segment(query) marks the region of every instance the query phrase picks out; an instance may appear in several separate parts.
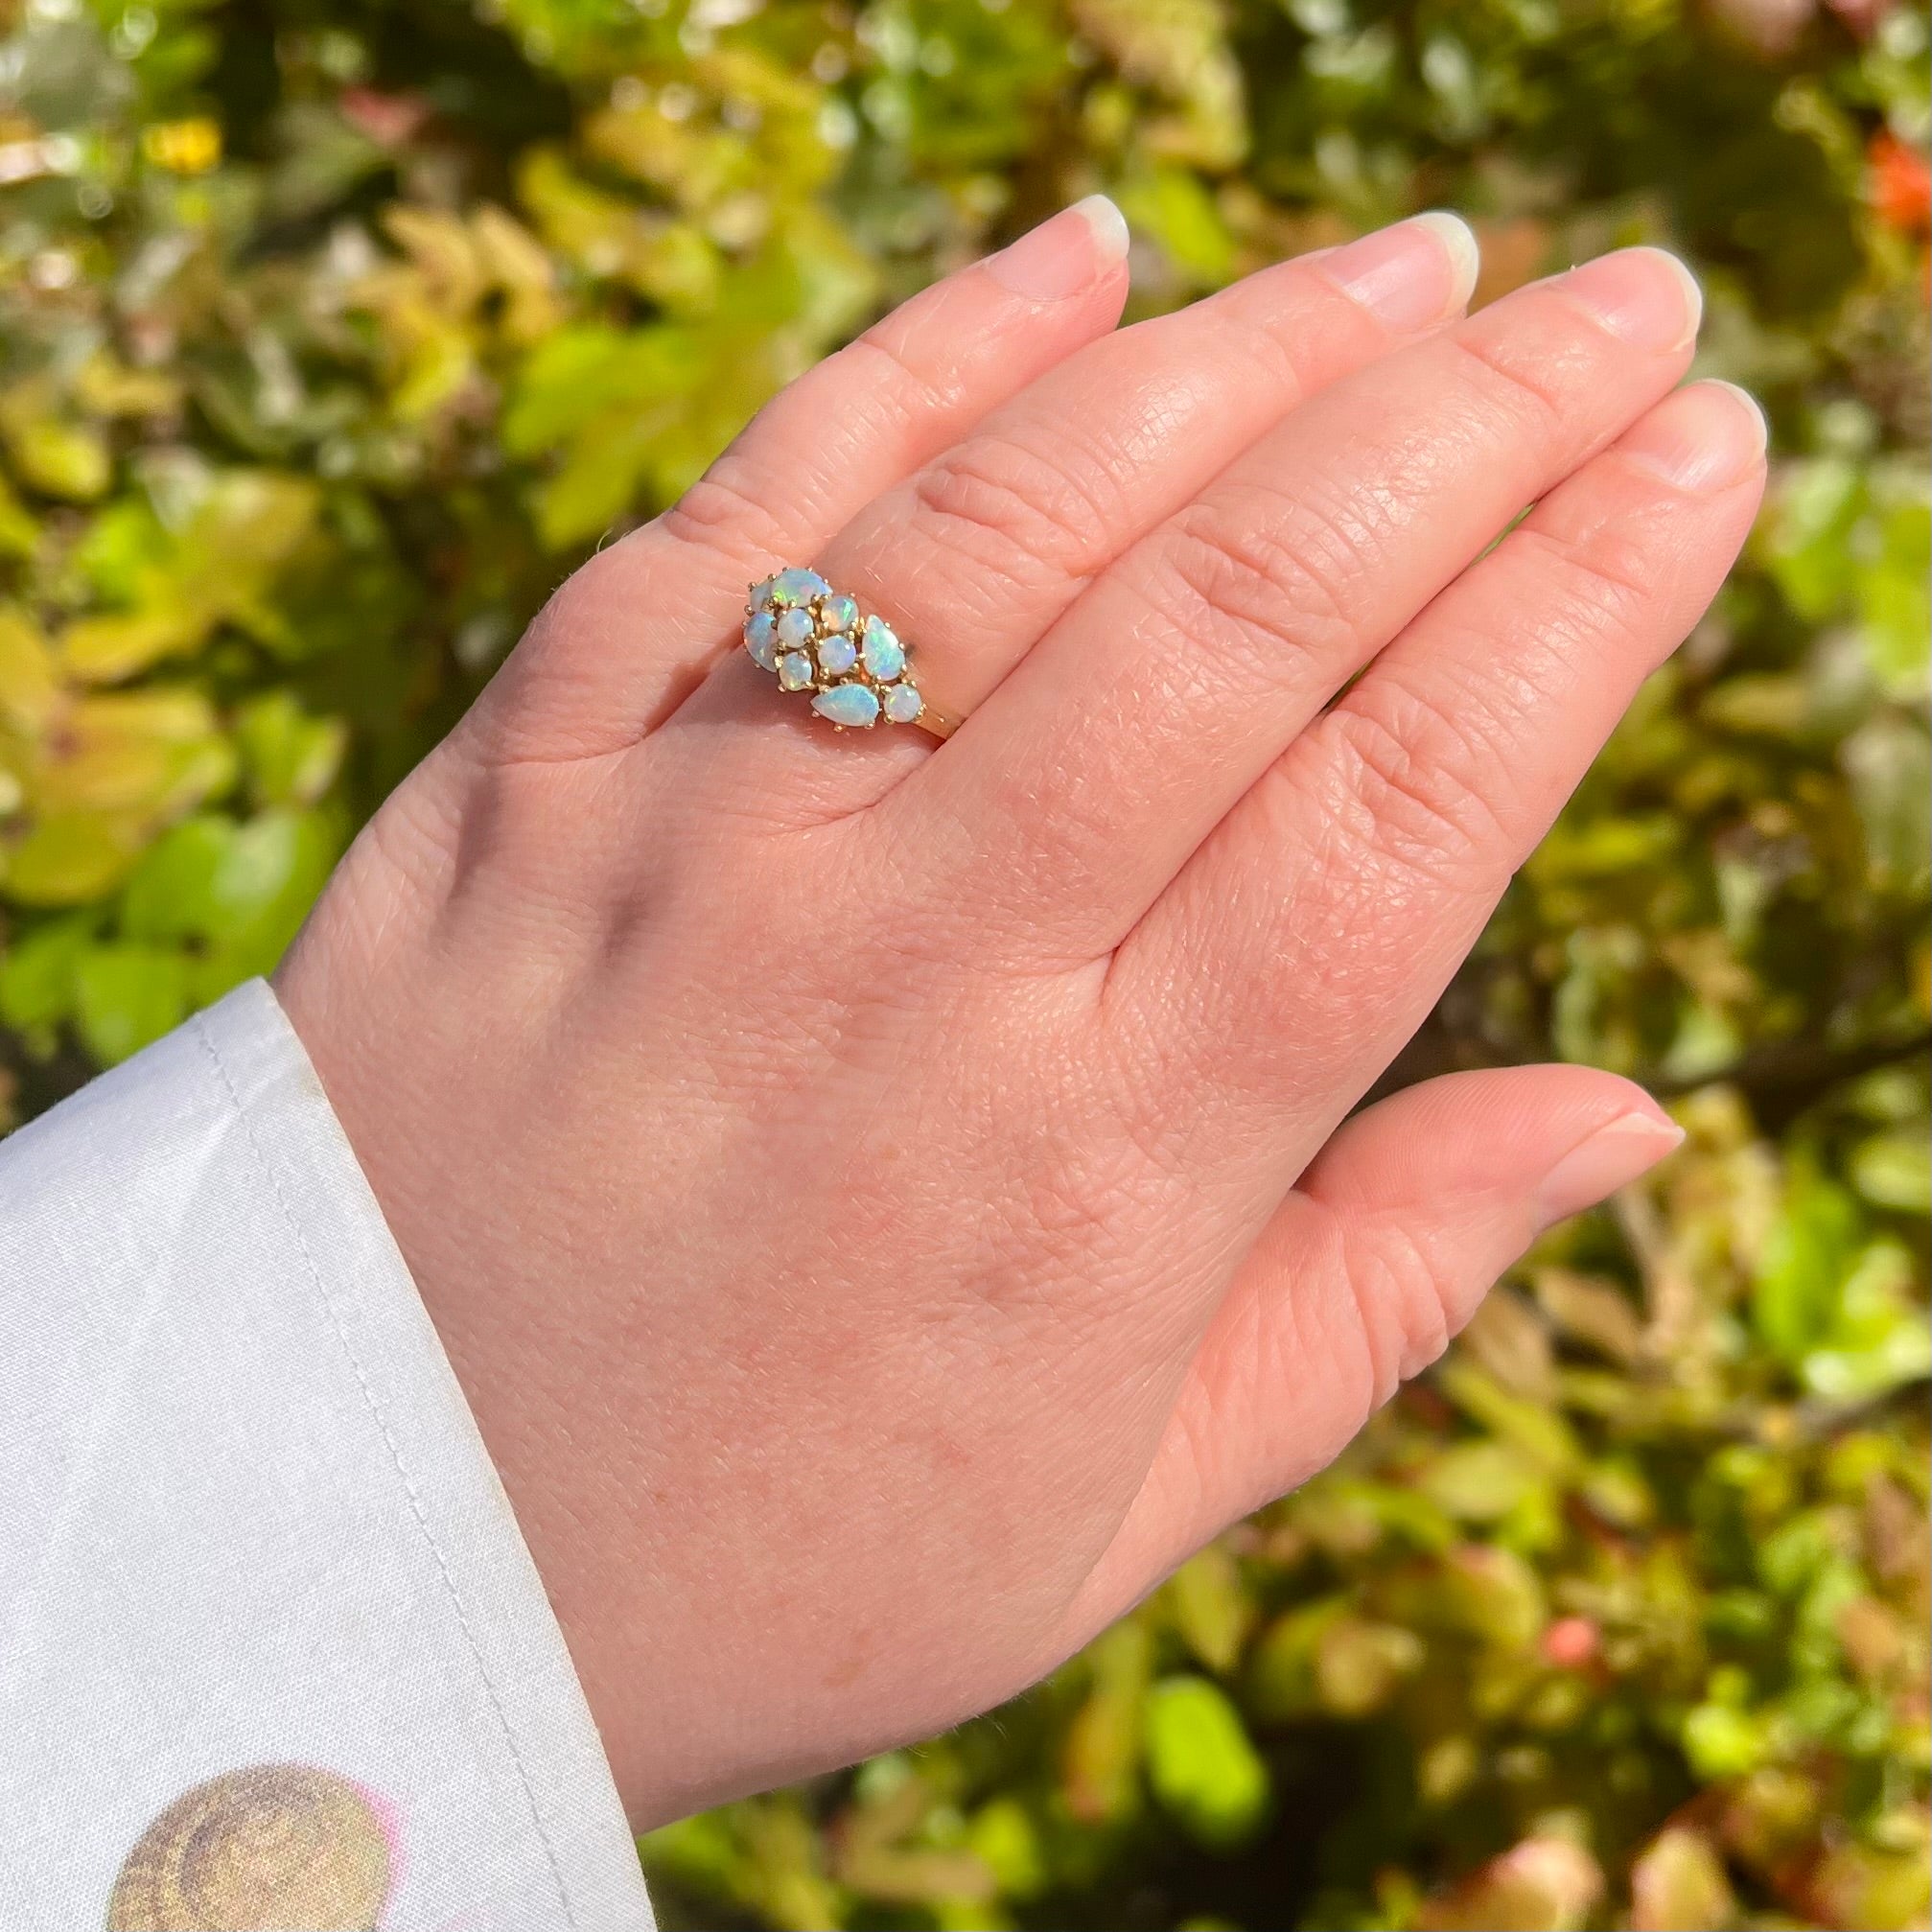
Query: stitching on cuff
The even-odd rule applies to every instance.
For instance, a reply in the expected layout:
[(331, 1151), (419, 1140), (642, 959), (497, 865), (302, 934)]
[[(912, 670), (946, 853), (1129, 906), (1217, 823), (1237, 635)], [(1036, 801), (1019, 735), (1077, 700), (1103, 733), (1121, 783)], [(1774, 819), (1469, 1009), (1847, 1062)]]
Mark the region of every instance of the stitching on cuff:
[(365, 1404), (386, 1448), (415, 1521), (433, 1558), (525, 1796), (533, 1825), (550, 1871), (567, 1925), (578, 1926), (562, 1870), (511, 1724), (486, 1664), (451, 1570), (388, 1423), (282, 1184), (265, 1152), (221, 1052), (199, 1013), (189, 1022), (212, 1062), (247, 1138), (251, 1152), (277, 1201), (338, 1342), (349, 1362)]

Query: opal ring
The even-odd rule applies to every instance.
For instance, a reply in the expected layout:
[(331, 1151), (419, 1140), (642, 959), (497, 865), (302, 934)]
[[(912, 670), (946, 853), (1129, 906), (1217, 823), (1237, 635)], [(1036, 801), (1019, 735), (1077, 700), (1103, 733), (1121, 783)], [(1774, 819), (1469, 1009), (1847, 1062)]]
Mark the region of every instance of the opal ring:
[(916, 683), (906, 648), (888, 623), (876, 615), (863, 615), (855, 598), (835, 591), (818, 572), (790, 567), (751, 587), (743, 630), (744, 646), (755, 663), (775, 676), (781, 690), (809, 694), (810, 708), (839, 730), (870, 728), (881, 723), (917, 724), (942, 738), (950, 734), (955, 723), (927, 705)]

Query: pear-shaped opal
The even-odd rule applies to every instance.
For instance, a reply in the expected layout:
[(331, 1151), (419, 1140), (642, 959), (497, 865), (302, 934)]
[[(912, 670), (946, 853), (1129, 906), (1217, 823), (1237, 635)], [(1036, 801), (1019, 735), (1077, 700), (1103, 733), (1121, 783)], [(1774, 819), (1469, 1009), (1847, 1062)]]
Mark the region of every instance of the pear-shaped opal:
[(830, 587), (819, 574), (806, 569), (792, 568), (780, 571), (771, 581), (770, 601), (780, 609), (807, 603), (829, 593)]
[(905, 666), (905, 653), (896, 634), (875, 615), (866, 620), (863, 636), (863, 658), (868, 674), (882, 683), (900, 676)]
[(835, 725), (847, 727), (870, 727), (876, 722), (880, 710), (879, 699), (872, 689), (863, 684), (853, 683), (836, 686), (817, 693), (811, 700), (812, 709)]
[(777, 652), (775, 620), (770, 613), (761, 611), (748, 619), (744, 629), (744, 640), (748, 652), (759, 666), (768, 671), (776, 669)]

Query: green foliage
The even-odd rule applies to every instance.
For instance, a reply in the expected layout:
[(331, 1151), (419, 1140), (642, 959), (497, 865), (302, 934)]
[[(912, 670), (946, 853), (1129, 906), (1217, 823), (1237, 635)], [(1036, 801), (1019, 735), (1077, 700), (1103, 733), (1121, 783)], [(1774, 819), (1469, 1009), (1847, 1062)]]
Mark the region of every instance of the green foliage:
[(1674, 1099), (1691, 1140), (1661, 1179), (1544, 1242), (1437, 1373), (1405, 1393), (1330, 1474), (1230, 1534), (1036, 1693), (941, 1741), (667, 1829), (645, 1848), (669, 1923), (879, 1928), (1907, 1926), (1925, 1921), (1929, 1857), (1926, 1440), (1927, 790), (1926, 16), (1893, 0), (0, 0), (0, 1111), (21, 1115), (276, 958), (352, 827), (450, 721), (574, 561), (687, 483), (765, 397), (887, 303), (1083, 191), (1113, 191), (1136, 225), (1136, 310), (1164, 309), (1282, 254), (1433, 202), (1469, 210), (1484, 233), (1487, 295), (1597, 247), (1649, 238), (1683, 248), (1709, 289), (1706, 363), (1768, 399), (1779, 455), (1768, 514), (1721, 604), (1644, 693), (1399, 1072), (1562, 1055), (1627, 1070)]

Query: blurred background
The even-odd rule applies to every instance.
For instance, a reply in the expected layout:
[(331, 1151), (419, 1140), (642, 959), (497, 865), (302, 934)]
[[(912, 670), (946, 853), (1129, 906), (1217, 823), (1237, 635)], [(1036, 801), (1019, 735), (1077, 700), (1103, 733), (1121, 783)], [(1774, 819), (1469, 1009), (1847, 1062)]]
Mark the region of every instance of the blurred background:
[(939, 1742), (668, 1828), (642, 1848), (667, 1925), (716, 1928), (1651, 1928), (1923, 1926), (1928, 1920), (1927, 1110), (1928, 938), (1927, 14), (1880, 0), (0, 0), (0, 1119), (12, 1126), (276, 958), (354, 827), (454, 717), (573, 561), (687, 484), (766, 395), (908, 291), (1093, 188), (1114, 193), (1134, 224), (1135, 311), (1170, 308), (1269, 261), (1435, 204), (1466, 211), (1486, 247), (1481, 297), (1618, 243), (1682, 249), (1710, 291), (1701, 365), (1763, 396), (1775, 424), (1773, 496), (1744, 565), (1683, 653), (1658, 676), (1393, 1078), (1554, 1055), (1618, 1068), (1665, 1095), (1691, 1136), (1661, 1176), (1543, 1243), (1437, 1371), (1405, 1392), (1328, 1475), (1230, 1534), (1034, 1695)]

